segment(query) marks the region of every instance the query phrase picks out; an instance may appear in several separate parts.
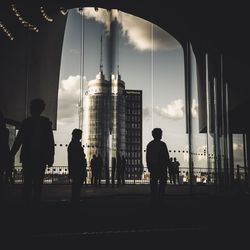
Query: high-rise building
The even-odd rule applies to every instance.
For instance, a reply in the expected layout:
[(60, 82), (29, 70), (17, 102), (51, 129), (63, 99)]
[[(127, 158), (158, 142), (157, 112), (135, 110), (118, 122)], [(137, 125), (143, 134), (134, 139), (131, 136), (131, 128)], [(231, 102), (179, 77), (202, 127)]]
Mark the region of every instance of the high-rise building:
[(143, 170), (142, 157), (142, 90), (125, 90), (125, 106), (126, 128), (126, 179), (133, 179), (131, 180), (141, 179)]
[(111, 112), (110, 107), (111, 85), (110, 81), (106, 80), (102, 70), (96, 75), (96, 79), (89, 81), (87, 91), (85, 92), (83, 110), (84, 113), (83, 118), (83, 139), (86, 157), (88, 165), (90, 165), (90, 162), (94, 154), (101, 155), (104, 160), (108, 156), (109, 152), (109, 137), (111, 125)]

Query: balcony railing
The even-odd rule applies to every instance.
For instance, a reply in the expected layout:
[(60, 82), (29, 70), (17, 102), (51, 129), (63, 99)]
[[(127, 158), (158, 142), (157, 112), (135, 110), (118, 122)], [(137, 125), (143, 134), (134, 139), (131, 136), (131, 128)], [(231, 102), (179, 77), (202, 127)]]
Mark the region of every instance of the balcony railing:
[[(54, 166), (50, 168), (47, 168), (45, 173), (44, 184), (70, 184), (71, 182), (68, 175), (68, 166)], [(134, 170), (136, 169), (131, 168), (130, 171), (125, 173), (125, 184), (149, 184), (150, 180), (150, 174), (147, 168), (144, 168), (140, 173)], [(195, 168), (193, 171), (193, 184), (202, 185), (210, 184), (214, 184), (215, 180), (215, 171), (209, 171), (203, 168)], [(186, 185), (190, 183), (190, 176), (188, 168), (180, 168), (179, 175), (179, 182), (177, 179), (175, 184), (181, 185)], [(13, 173), (13, 180), (15, 184), (19, 184), (23, 183), (23, 174), (22, 167), (16, 166)], [(110, 174), (108, 180), (105, 179), (103, 174), (98, 182), (98, 183), (103, 184), (112, 184), (111, 168), (109, 172)], [(82, 181), (86, 184), (92, 184), (92, 177), (91, 170), (87, 168), (87, 178)], [(239, 180), (243, 180), (245, 178), (245, 174), (241, 171), (236, 171), (235, 175)], [(173, 181), (173, 183), (170, 182), (169, 174), (167, 178), (167, 183), (175, 185)], [(115, 172), (114, 180), (114, 184), (117, 184), (117, 176)]]

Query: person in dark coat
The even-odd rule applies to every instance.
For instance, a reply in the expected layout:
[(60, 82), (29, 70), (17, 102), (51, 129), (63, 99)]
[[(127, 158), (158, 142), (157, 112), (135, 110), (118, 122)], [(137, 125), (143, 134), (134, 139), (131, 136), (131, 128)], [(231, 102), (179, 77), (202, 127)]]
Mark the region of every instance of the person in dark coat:
[(180, 180), (179, 173), (180, 172), (179, 167), (180, 165), (179, 160), (178, 162), (175, 156), (174, 159), (173, 163), (174, 169), (174, 184), (178, 184), (176, 183), (180, 184)]
[[(150, 181), (151, 195), (152, 201), (157, 201), (157, 198), (161, 202), (164, 196), (167, 176), (167, 170), (169, 163), (169, 154), (167, 146), (165, 142), (161, 141), (162, 137), (162, 130), (159, 128), (154, 128), (152, 131), (152, 136), (155, 139), (148, 143), (146, 151), (146, 160), (148, 169), (150, 173)], [(158, 184), (159, 181), (159, 186)]]
[(173, 159), (171, 156), (169, 163), (168, 170), (169, 176), (170, 184), (174, 183), (175, 179), (174, 178), (174, 168)]
[(84, 150), (81, 144), (82, 134), (82, 130), (78, 129), (74, 129), (72, 132), (72, 138), (71, 142), (70, 142), (67, 150), (68, 152), (68, 161), (69, 177), (72, 181), (72, 184), (71, 189), (72, 187), (71, 200), (72, 204), (78, 204), (80, 201), (80, 195), (82, 186), (87, 174), (86, 168), (87, 164), (85, 155)]
[(121, 173), (121, 184), (124, 185), (125, 185), (125, 175), (126, 161), (124, 154), (121, 159), (121, 171), (120, 169)]
[(31, 116), (23, 120), (23, 121), (16, 137), (13, 145), (11, 149), (11, 157), (13, 158), (21, 146), (20, 160), (22, 164), (24, 177), (23, 190), (23, 197), (26, 204), (31, 205), (33, 201), (36, 205), (40, 202), (43, 182), (46, 166), (51, 167), (54, 161), (54, 140), (51, 121), (46, 117), (40, 115), (45, 110), (45, 104), (43, 100), (39, 98), (35, 98), (30, 103), (30, 110)]
[(102, 158), (100, 154), (98, 154), (97, 159), (97, 181), (98, 185), (101, 185), (102, 174), (103, 168), (103, 162)]
[(0, 111), (0, 199), (7, 198), (7, 189), (9, 182), (10, 175), (12, 171), (12, 166), (10, 161), (10, 157), (9, 138), (9, 131), (6, 126), (4, 117), (2, 113)]
[(91, 184), (97, 186), (98, 180), (98, 160), (96, 155), (94, 154), (90, 162), (90, 166), (92, 174), (91, 180)]

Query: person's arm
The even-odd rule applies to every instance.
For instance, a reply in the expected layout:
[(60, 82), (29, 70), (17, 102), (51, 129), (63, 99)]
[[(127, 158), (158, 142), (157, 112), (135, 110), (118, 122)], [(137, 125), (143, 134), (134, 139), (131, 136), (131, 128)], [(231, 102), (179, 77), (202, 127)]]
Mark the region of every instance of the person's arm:
[(23, 142), (24, 132), (24, 123), (22, 123), (22, 125), (16, 137), (13, 145), (10, 151), (10, 154), (11, 160), (14, 160), (14, 158), (17, 152), (21, 146)]
[(68, 160), (68, 170), (69, 178), (72, 178), (72, 157), (71, 148), (69, 145), (67, 152), (68, 150), (68, 156), (67, 154), (68, 158), (67, 156)]
[(47, 165), (48, 163), (48, 167), (51, 167), (52, 166), (54, 162), (55, 146), (54, 137), (52, 128), (52, 124), (50, 121), (48, 136), (48, 142), (49, 150), (48, 148), (49, 152), (48, 159)]
[(150, 173), (151, 171), (151, 166), (150, 161), (151, 163), (150, 149), (149, 145), (147, 145), (146, 152), (146, 161), (147, 167), (149, 171)]

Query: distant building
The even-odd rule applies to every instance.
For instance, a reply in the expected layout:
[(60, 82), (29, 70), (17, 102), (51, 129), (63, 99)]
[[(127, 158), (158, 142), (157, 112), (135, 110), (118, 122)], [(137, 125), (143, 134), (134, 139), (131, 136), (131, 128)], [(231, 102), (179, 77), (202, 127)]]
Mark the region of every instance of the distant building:
[(96, 75), (96, 79), (89, 81), (84, 97), (83, 112), (83, 144), (88, 166), (90, 166), (90, 162), (94, 155), (100, 155), (103, 160), (108, 159), (109, 168), (111, 168), (111, 157), (117, 157), (118, 153), (126, 158), (126, 179), (140, 179), (142, 172), (142, 90), (125, 90), (125, 81), (122, 81), (120, 74), (112, 75), (110, 80), (106, 79), (102, 71), (102, 67), (100, 67), (100, 72)]
[(110, 81), (105, 80), (105, 77), (102, 71), (96, 75), (96, 79), (89, 81), (87, 90), (84, 97), (83, 113), (84, 111), (83, 120), (83, 136), (84, 148), (88, 165), (89, 165), (92, 158), (94, 154), (98, 155), (99, 153), (104, 159), (109, 153), (109, 137), (111, 125), (110, 99), (111, 91), (111, 85)]
[(133, 179), (131, 180), (141, 179), (143, 171), (142, 156), (142, 90), (125, 90), (125, 106), (126, 128), (126, 179)]

